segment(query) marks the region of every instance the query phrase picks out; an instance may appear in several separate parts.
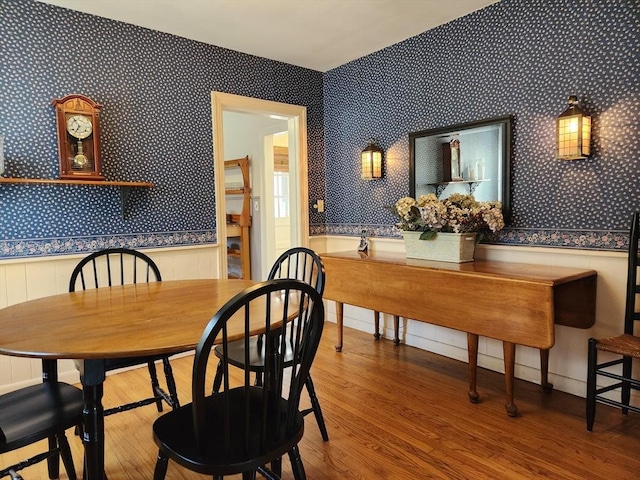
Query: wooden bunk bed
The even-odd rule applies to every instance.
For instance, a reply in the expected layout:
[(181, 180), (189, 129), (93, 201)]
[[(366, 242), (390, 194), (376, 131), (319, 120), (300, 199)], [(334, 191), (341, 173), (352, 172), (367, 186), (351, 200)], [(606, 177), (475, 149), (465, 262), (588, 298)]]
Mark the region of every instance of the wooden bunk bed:
[(250, 279), (251, 274), (250, 251), (251, 202), (250, 193), (249, 156), (241, 158), (223, 161), (225, 169), (239, 169), (242, 176), (242, 184), (225, 184), (225, 195), (230, 196), (242, 196), (242, 207), (240, 213), (226, 213), (227, 230), (227, 250), (228, 278)]

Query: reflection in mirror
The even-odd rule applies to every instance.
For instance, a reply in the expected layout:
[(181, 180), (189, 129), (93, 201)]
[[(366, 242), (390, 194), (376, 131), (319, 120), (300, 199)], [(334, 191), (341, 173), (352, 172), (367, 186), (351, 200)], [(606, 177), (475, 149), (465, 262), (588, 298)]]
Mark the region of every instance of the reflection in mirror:
[(423, 194), (434, 193), (440, 198), (447, 198), (453, 193), (473, 194), (477, 201), (501, 201), (503, 205), (503, 213), (506, 219), (510, 210), (511, 116), (502, 117), (416, 132), (409, 134), (410, 148), (410, 195), (415, 198)]

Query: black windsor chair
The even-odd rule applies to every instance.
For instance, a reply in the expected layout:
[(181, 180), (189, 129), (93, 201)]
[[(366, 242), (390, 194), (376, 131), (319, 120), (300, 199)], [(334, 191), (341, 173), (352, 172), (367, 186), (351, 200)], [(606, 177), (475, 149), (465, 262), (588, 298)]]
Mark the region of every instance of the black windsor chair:
[[(192, 393), (193, 402), (163, 415), (154, 422), (153, 433), (159, 452), (153, 480), (165, 479), (169, 459), (192, 471), (213, 476), (214, 480), (241, 473), (243, 479), (254, 479), (257, 471), (270, 480), (280, 479), (282, 455), (288, 454), (296, 480), (307, 479), (297, 445), (304, 434), (304, 418), (299, 409), (300, 398), (321, 338), (324, 321), (324, 308), (321, 295), (311, 286), (298, 280), (278, 279), (264, 282), (248, 288), (230, 300), (219, 310), (206, 327), (197, 347), (193, 366)], [(264, 331), (263, 340), (265, 346), (264, 385), (259, 387), (253, 384), (249, 370), (244, 370), (242, 384), (232, 389), (229, 384), (229, 349), (230, 343), (228, 325), (230, 319), (242, 322), (247, 364), (252, 334), (259, 328)], [(224, 380), (220, 392), (205, 396), (207, 365), (213, 344), (219, 344), (223, 353), (221, 359)], [(289, 364), (281, 353), (285, 350), (284, 342), (291, 337), (293, 361)], [(284, 369), (290, 367), (290, 376), (285, 380)]]
[(48, 450), (33, 456), (17, 464), (6, 467), (0, 471), (0, 478), (9, 476), (14, 480), (22, 480), (18, 471), (44, 460), (48, 461), (49, 479), (59, 478), (59, 466), (61, 457), (69, 480), (77, 480), (72, 456), (65, 430), (82, 425), (83, 400), (82, 390), (66, 383), (51, 380), (57, 375), (57, 364), (54, 360), (43, 361), (43, 382), (38, 384), (0, 395), (0, 454), (12, 451), (48, 438)]
[[(162, 280), (160, 272), (154, 261), (142, 252), (123, 248), (111, 248), (92, 253), (80, 261), (72, 272), (69, 285), (69, 291), (73, 292), (79, 289), (97, 288), (105, 286), (145, 283)], [(154, 355), (139, 357), (127, 358), (105, 359), (105, 370), (110, 371), (123, 368), (147, 364), (150, 376), (153, 396), (105, 410), (104, 416), (155, 403), (158, 411), (162, 413), (164, 400), (170, 407), (176, 409), (179, 405), (175, 382), (168, 355)], [(156, 370), (155, 361), (162, 361), (167, 385), (168, 393), (160, 386)]]
[[(304, 247), (295, 247), (284, 252), (275, 262), (268, 275), (268, 280), (282, 278), (300, 280), (312, 286), (322, 295), (324, 290), (324, 267), (320, 258), (314, 251)], [(261, 386), (265, 360), (264, 356), (265, 352), (262, 336), (258, 335), (252, 337), (249, 343), (249, 362), (246, 362), (244, 341), (230, 342), (228, 349), (229, 363), (237, 368), (246, 369), (256, 374), (256, 385)], [(311, 402), (311, 407), (302, 411), (304, 417), (313, 411), (324, 442), (329, 439), (327, 430), (319, 401), (317, 397), (311, 375), (306, 379), (306, 386)], [(222, 371), (221, 364), (219, 364), (214, 381), (213, 391), (218, 392), (222, 379)], [(287, 352), (285, 356), (285, 362), (289, 364), (293, 362), (291, 339), (286, 342)], [(221, 346), (214, 346), (214, 353), (219, 359), (222, 355)]]

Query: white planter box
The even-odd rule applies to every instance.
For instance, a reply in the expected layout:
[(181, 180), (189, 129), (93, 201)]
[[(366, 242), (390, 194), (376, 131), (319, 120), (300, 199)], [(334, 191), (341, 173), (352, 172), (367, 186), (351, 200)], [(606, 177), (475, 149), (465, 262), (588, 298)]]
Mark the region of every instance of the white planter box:
[(402, 231), (406, 252), (406, 257), (412, 258), (459, 263), (469, 262), (474, 260), (474, 256), (476, 233), (464, 233), (460, 234), (452, 233), (438, 233), (434, 238), (427, 240), (420, 240), (421, 232)]

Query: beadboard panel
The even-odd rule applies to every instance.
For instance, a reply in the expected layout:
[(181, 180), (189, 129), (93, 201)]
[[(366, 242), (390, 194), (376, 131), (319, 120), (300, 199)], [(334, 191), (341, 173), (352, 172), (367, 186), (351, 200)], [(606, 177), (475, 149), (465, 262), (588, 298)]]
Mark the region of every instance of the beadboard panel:
[[(69, 278), (74, 267), (84, 255), (69, 255), (65, 256), (8, 260), (0, 261), (0, 308), (22, 302), (68, 291)], [(218, 247), (211, 245), (201, 246), (144, 250), (157, 264), (164, 280), (175, 280), (209, 278), (219, 278)], [(41, 377), (41, 360), (0, 355), (0, 394), (38, 382)], [(59, 376), (61, 380), (74, 383), (80, 380), (72, 360), (60, 360), (59, 365)]]
[[(556, 325), (556, 342), (550, 353), (549, 368), (549, 378), (555, 389), (584, 397), (586, 392), (587, 342), (589, 337), (599, 337), (620, 333), (623, 327), (624, 301), (627, 261), (626, 253), (552, 248), (479, 245), (476, 250), (475, 259), (546, 265), (564, 266), (596, 270), (598, 274), (596, 309), (596, 324), (591, 328), (585, 330)], [(403, 343), (462, 361), (467, 361), (467, 333), (403, 318), (400, 323), (400, 338)], [(536, 383), (540, 383), (540, 359), (538, 350), (518, 345), (516, 349), (515, 377)], [(502, 342), (495, 339), (480, 337), (478, 365), (494, 371), (504, 372)], [(311, 247), (320, 252), (332, 252), (356, 249), (359, 242), (359, 237), (328, 236), (312, 238)], [(373, 333), (373, 311), (345, 304), (344, 311), (344, 322), (346, 326)], [(370, 250), (404, 252), (403, 241), (384, 238), (370, 238)], [(387, 339), (393, 339), (393, 315), (381, 314), (381, 331)], [(335, 322), (335, 303), (328, 301), (328, 321)], [(349, 338), (347, 333), (344, 340), (344, 350), (349, 349)], [(464, 292), (460, 292), (460, 299), (464, 299)], [(480, 393), (483, 385), (478, 385)]]

